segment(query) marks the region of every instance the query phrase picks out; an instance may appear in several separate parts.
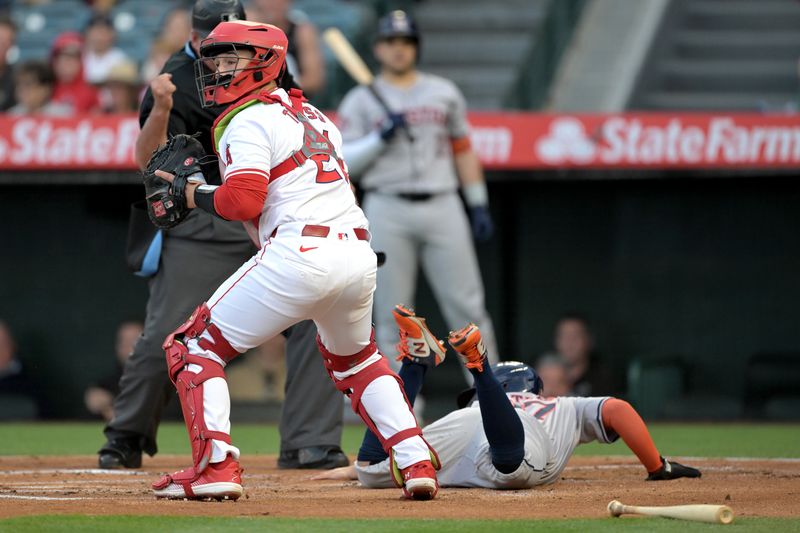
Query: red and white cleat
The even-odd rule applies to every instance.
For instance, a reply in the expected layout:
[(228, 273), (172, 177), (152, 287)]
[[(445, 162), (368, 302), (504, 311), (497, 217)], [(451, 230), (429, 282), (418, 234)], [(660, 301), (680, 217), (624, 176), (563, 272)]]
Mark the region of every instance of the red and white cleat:
[(430, 460), (425, 460), (414, 464), (406, 468), (401, 470), (403, 481), (403, 493), (406, 498), (417, 500), (430, 500), (434, 498), (438, 492), (439, 486), (435, 470)]
[(154, 495), (158, 498), (179, 499), (192, 499), (203, 500), (207, 499), (226, 500), (235, 500), (242, 496), (243, 490), (241, 479), (242, 470), (237, 462), (229, 454), (223, 462), (209, 464), (198, 476), (194, 473), (194, 469), (183, 470), (170, 475), (165, 475), (157, 482), (152, 485)]

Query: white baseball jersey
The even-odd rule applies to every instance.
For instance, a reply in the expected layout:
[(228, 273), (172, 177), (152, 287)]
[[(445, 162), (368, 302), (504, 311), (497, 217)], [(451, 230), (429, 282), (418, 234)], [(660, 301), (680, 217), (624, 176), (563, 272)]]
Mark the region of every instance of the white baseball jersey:
[[(601, 408), (607, 397), (594, 397), (590, 398), (570, 397), (545, 398), (529, 393), (509, 393), (509, 399), (515, 407), (523, 425), (525, 436), (523, 461), (515, 472), (504, 474), (494, 468), (488, 441), (484, 432), (479, 404), (475, 402), (469, 407), (455, 411), (424, 428), (425, 438), (438, 453), (443, 466), (438, 476), (441, 486), (474, 487), (501, 489), (521, 489), (554, 482), (560, 475), (578, 444), (593, 441), (611, 443), (619, 437), (615, 434), (609, 434), (602, 425)], [(367, 487), (392, 487), (387, 461), (375, 465), (355, 466), (360, 482)]]
[[(218, 147), (221, 174), (223, 182), (238, 173), (258, 174), (268, 181), (267, 197), (260, 217), (244, 225), (261, 246), (280, 224), (299, 223), (354, 228), (368, 227), (366, 218), (356, 203), (346, 176), (346, 168), (342, 169), (339, 162), (332, 158), (327, 161), (307, 160), (299, 167), (278, 178), (271, 177), (271, 170), (302, 149), (304, 142), (304, 126), (279, 103), (269, 104), (258, 102), (236, 113), (227, 125), (219, 138)], [(302, 105), (306, 116), (313, 127), (331, 142), (340, 161), (342, 141), (340, 130), (320, 111), (307, 102)], [(281, 88), (271, 92), (290, 105), (288, 94)]]
[[(253, 100), (222, 116), (214, 131), (221, 163), (221, 175), (227, 186), (228, 202), (236, 206), (258, 187), (254, 211), (266, 185), (267, 193), (260, 215), (246, 224), (261, 246), (259, 251), (216, 290), (207, 303), (211, 323), (236, 352), (242, 353), (264, 343), (299, 321), (313, 319), (329, 360), (360, 353), (371, 344), (371, 316), (378, 264), (366, 231), (367, 221), (350, 188), (343, 162), (340, 167), (341, 136), (337, 128), (320, 112), (309, 104), (302, 105), (307, 122), (297, 117), (298, 109), (288, 109), (279, 103)], [(360, 405), (385, 439), (416, 426), (416, 420), (404, 400), (400, 386), (392, 376), (378, 373), (378, 377), (366, 377)], [(230, 434), (230, 400), (227, 382), (222, 377), (212, 377), (203, 383), (203, 414), (208, 430)], [(428, 447), (419, 436), (409, 437), (392, 446), (401, 469), (430, 457)], [(206, 328), (201, 338), (191, 338), (186, 345), (190, 354), (212, 360), (224, 367), (226, 362), (215, 350), (214, 337)], [(332, 375), (337, 380), (343, 380), (382, 360), (377, 349), (356, 365)], [(223, 460), (228, 453), (238, 458), (239, 450), (228, 442), (213, 439), (212, 463)], [(272, 93), (291, 106), (291, 98), (280, 88)], [(198, 373), (203, 369), (197, 364), (189, 364), (188, 371)], [(309, 224), (325, 231), (305, 233)]]
[[(459, 183), (453, 163), (451, 140), (468, 138), (469, 128), (466, 116), (466, 103), (460, 91), (451, 81), (431, 74), (419, 72), (416, 82), (410, 88), (400, 88), (386, 82), (380, 77), (376, 78), (375, 87), (395, 113), (403, 113), (414, 140), (410, 142), (402, 131), (397, 134), (359, 180), (360, 185), (366, 190), (399, 193), (437, 193), (457, 190)], [(341, 103), (337, 117), (342, 129), (345, 141), (358, 139), (377, 129), (386, 118), (386, 112), (366, 87), (360, 86), (351, 90)]]

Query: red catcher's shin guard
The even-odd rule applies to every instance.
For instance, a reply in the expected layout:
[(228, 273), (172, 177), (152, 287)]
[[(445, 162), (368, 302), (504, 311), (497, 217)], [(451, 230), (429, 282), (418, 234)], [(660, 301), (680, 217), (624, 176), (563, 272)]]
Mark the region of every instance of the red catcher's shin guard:
[[(360, 416), (367, 426), (379, 440), (385, 452), (393, 459), (392, 447), (404, 440), (416, 436), (422, 436), (422, 432), (418, 425), (412, 428), (402, 430), (387, 438), (381, 434), (361, 403), (361, 398), (365, 390), (370, 383), (381, 376), (390, 376), (395, 379), (409, 409), (413, 415), (413, 410), (404, 392), (402, 379), (390, 368), (386, 358), (382, 357), (353, 375), (340, 380), (334, 376), (334, 372), (345, 372), (361, 364), (377, 352), (377, 347), (373, 336), (369, 344), (358, 353), (348, 356), (342, 356), (334, 354), (328, 351), (317, 336), (318, 347), (323, 357), (325, 366), (336, 387), (350, 398), (353, 411)], [(423, 440), (430, 450), (431, 460), (437, 471), (441, 467), (435, 451)], [(398, 484), (398, 478), (393, 475), (394, 480)], [(402, 480), (397, 486), (402, 486)]]
[[(181, 325), (175, 332), (168, 336), (163, 345), (165, 351), (170, 378), (176, 387), (188, 433), (192, 450), (193, 464), (192, 468), (164, 478), (156, 485), (167, 485), (172, 481), (183, 485), (188, 496), (191, 492), (191, 482), (197, 479), (210, 462), (212, 450), (212, 438), (230, 444), (230, 436), (225, 433), (208, 430), (204, 417), (204, 401), (203, 394), (205, 381), (216, 377), (225, 379), (224, 371), (221, 365), (210, 359), (190, 354), (183, 341), (183, 337), (198, 338), (205, 330), (210, 333), (213, 343), (204, 338), (200, 340), (204, 349), (212, 351), (227, 362), (238, 354), (222, 336), (218, 329), (210, 323), (210, 312), (204, 304), (197, 308), (188, 321)], [(199, 373), (188, 370), (190, 363), (202, 367)], [(161, 487), (153, 485), (157, 489)]]

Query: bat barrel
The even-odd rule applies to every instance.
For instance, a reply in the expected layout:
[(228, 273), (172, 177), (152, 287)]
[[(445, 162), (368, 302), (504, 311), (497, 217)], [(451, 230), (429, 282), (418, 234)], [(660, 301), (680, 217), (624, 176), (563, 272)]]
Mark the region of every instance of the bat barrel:
[(715, 505), (702, 505), (654, 506), (649, 507), (625, 505), (615, 499), (608, 504), (608, 510), (610, 515), (616, 517), (626, 513), (644, 515), (655, 516), (701, 522), (727, 524), (733, 522), (734, 514), (731, 508), (727, 506)]

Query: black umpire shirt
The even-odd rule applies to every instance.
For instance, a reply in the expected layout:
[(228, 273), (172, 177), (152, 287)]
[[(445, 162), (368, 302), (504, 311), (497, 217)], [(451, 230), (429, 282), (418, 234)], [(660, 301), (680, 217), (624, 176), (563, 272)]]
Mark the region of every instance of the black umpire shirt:
[[(196, 54), (188, 41), (183, 48), (172, 55), (165, 64), (162, 73), (171, 73), (176, 90), (173, 94), (173, 106), (169, 117), (168, 128), (168, 136), (184, 133), (191, 135), (200, 132), (199, 139), (208, 155), (213, 156), (215, 151), (210, 130), (215, 119), (228, 106), (219, 106), (203, 108), (195, 79), (195, 64)], [(203, 173), (208, 184), (221, 185), (219, 167), (216, 158), (210, 157), (203, 165)], [(154, 100), (150, 87), (148, 87), (140, 107), (139, 126), (143, 126), (153, 108)]]

